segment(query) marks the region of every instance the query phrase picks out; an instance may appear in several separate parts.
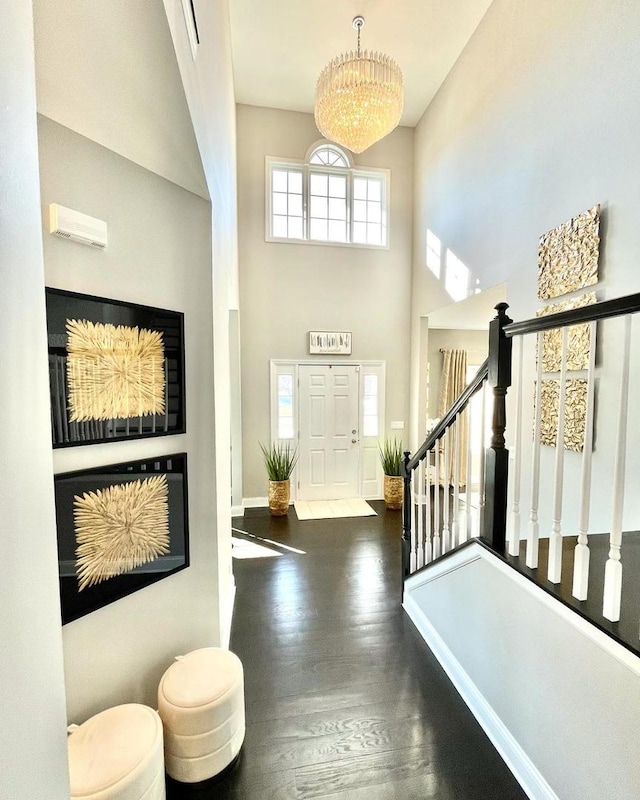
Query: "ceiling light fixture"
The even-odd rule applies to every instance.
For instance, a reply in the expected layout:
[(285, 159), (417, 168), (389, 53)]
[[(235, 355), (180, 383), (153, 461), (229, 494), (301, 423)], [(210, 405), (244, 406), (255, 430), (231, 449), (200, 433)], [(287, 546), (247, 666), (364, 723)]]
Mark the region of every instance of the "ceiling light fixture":
[(384, 54), (370, 51), (361, 52), (360, 36), (364, 21), (363, 16), (356, 16), (351, 23), (357, 32), (357, 52), (351, 51), (336, 57), (322, 70), (316, 85), (314, 112), (318, 129), (327, 139), (342, 145), (355, 153), (360, 153), (390, 133), (399, 123), (403, 107), (403, 77), (400, 69), (394, 60)]

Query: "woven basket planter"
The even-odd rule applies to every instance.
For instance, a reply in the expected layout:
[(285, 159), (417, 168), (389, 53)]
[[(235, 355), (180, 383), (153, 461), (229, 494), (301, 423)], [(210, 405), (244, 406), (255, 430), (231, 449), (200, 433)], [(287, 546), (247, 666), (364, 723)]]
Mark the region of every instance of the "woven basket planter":
[(269, 481), (269, 493), (268, 498), (270, 513), (275, 516), (282, 516), (287, 514), (289, 509), (290, 491), (290, 480), (282, 481)]
[(401, 510), (403, 502), (403, 478), (400, 476), (391, 476), (384, 474), (384, 499), (386, 508), (392, 510)]

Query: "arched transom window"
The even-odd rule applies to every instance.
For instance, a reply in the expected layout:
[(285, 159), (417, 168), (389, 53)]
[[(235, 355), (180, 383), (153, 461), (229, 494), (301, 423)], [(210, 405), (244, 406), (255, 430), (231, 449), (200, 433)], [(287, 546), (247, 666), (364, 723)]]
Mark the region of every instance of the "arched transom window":
[(267, 241), (290, 241), (360, 246), (388, 247), (388, 202), (389, 170), (356, 168), (348, 153), (334, 144), (324, 141), (312, 147), (303, 162), (267, 158), (267, 206), (268, 210)]
[(317, 164), (334, 167), (341, 167), (348, 168), (350, 165), (344, 153), (337, 147), (330, 144), (325, 146), (320, 146), (314, 149), (309, 159), (309, 164)]

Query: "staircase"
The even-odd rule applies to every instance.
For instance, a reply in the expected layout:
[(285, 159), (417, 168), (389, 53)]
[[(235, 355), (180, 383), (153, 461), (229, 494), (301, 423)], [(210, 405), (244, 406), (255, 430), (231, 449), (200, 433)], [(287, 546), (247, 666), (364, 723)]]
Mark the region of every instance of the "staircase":
[[(640, 768), (637, 757), (640, 725), (640, 534), (622, 530), (637, 521), (624, 504), (631, 497), (631, 512), (637, 504), (624, 468), (639, 443), (628, 410), (637, 407), (631, 357), (634, 317), (640, 309), (640, 294), (512, 324), (502, 303), (490, 327), (488, 361), (414, 455), (405, 453), (403, 524), (404, 607), (530, 798), (621, 798), (640, 798)], [(546, 331), (554, 331), (560, 345), (558, 370), (549, 377), (542, 372)], [(469, 409), (473, 403), (486, 405), (491, 414), (490, 441), (483, 425), (464, 434), (474, 416)], [(580, 372), (572, 371), (575, 341), (588, 342)], [(470, 441), (479, 436), (486, 456), (474, 471)], [(555, 417), (547, 396), (550, 384), (556, 398)]]

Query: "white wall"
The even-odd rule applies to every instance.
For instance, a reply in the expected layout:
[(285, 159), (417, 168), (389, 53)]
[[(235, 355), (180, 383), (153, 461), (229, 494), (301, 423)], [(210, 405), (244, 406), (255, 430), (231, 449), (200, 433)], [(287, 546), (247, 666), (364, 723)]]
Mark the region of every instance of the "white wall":
[(266, 495), (266, 478), (257, 442), (269, 440), (269, 359), (307, 359), (307, 331), (312, 330), (347, 330), (353, 333), (352, 360), (386, 360), (387, 420), (404, 420), (408, 434), (409, 331), (413, 130), (400, 128), (356, 158), (356, 165), (391, 169), (390, 248), (386, 250), (265, 242), (265, 155), (303, 160), (309, 147), (321, 137), (310, 114), (239, 105), (237, 111), (238, 127), (239, 243), (242, 349), (244, 497), (257, 497)]
[(0, 328), (3, 345), (0, 356), (3, 391), (3, 411), (0, 426), (0, 528), (3, 552), (3, 568), (0, 583), (0, 684), (3, 690), (0, 699), (0, 792), (6, 800), (34, 799), (63, 800), (69, 796), (66, 754), (66, 725), (52, 471), (42, 248), (40, 234), (34, 62), (31, 5), (27, 2), (4, 4), (0, 32), (0, 104), (3, 113), (0, 128), (0, 205), (2, 209), (2, 229), (0, 233)]
[(433, 568), (408, 579), (404, 604), (460, 691), (521, 778), (526, 780), (534, 800), (629, 800), (640, 796), (640, 763), (636, 755), (639, 734), (640, 670), (637, 658), (485, 550), (477, 545), (460, 551)]
[[(505, 280), (513, 318), (532, 317), (540, 304), (536, 299), (538, 236), (599, 201), (603, 206), (602, 281), (597, 291), (607, 299), (639, 290), (640, 228), (637, 223), (640, 193), (636, 176), (640, 168), (640, 107), (637, 102), (639, 66), (640, 5), (627, 0), (604, 4), (591, 0), (526, 2), (522, 0), (495, 0), (416, 130), (413, 304), (413, 365), (414, 393), (419, 346), (419, 317), (440, 306), (442, 287), (424, 264), (426, 229), (430, 228), (479, 277), (482, 288)], [(598, 450), (595, 463), (597, 487), (608, 499), (612, 492), (611, 442), (614, 437), (612, 410), (616, 405), (613, 379), (618, 367), (619, 335), (599, 332), (603, 355), (599, 393)], [(640, 468), (637, 428), (632, 426), (627, 485), (631, 491)], [(636, 529), (640, 509), (638, 492), (628, 492), (626, 526)], [(579, 472), (579, 457), (569, 452), (565, 461), (570, 484)], [(553, 449), (544, 447), (542, 478), (552, 475)], [(593, 518), (596, 531), (609, 528), (609, 511)], [(634, 375), (632, 408), (638, 403), (640, 374)], [(542, 531), (550, 528), (550, 513), (541, 516)], [(574, 528), (575, 518), (566, 519), (568, 532)], [(543, 484), (543, 497), (551, 493), (551, 486)], [(529, 460), (525, 452), (525, 486)], [(523, 428), (530, 430), (530, 411)], [(607, 505), (598, 502), (595, 514)]]
[(183, 451), (188, 453), (190, 545), (191, 567), (63, 627), (68, 713), (71, 721), (80, 722), (100, 709), (122, 702), (143, 702), (154, 706), (158, 679), (176, 654), (219, 642), (217, 586), (211, 579), (216, 563), (214, 529), (215, 509), (210, 487), (214, 479), (212, 457), (213, 352), (211, 318), (210, 203), (43, 116), (39, 117), (41, 194), (44, 209), (53, 201), (108, 221), (109, 246), (102, 252), (46, 234), (44, 238), (45, 279), (48, 286), (180, 311), (185, 313), (186, 435), (68, 448), (54, 451), (54, 466), (56, 473)]

